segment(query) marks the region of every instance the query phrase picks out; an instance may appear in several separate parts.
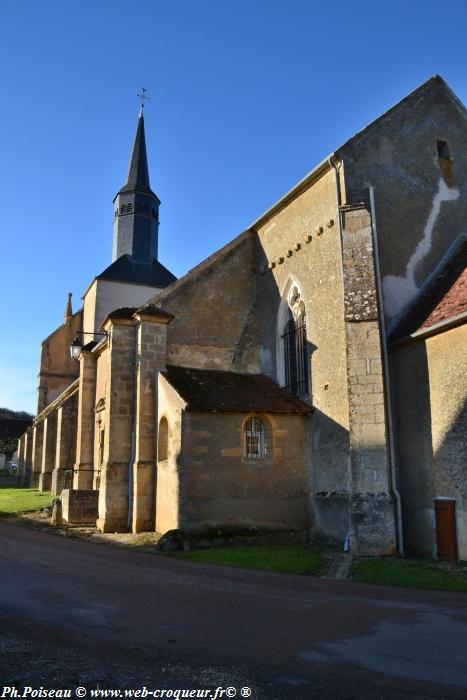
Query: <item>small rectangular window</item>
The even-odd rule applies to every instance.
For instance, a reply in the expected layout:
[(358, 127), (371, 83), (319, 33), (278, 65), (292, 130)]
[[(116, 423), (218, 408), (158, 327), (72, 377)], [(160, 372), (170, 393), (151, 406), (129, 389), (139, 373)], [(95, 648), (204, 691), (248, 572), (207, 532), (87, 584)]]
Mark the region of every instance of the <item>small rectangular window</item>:
[(256, 418), (251, 418), (246, 422), (244, 430), (245, 434), (245, 456), (249, 459), (263, 459), (265, 456), (265, 446), (264, 427), (262, 421)]
[(450, 150), (447, 141), (443, 140), (438, 140), (437, 142), (438, 158), (441, 159), (446, 160), (450, 160), (451, 158)]

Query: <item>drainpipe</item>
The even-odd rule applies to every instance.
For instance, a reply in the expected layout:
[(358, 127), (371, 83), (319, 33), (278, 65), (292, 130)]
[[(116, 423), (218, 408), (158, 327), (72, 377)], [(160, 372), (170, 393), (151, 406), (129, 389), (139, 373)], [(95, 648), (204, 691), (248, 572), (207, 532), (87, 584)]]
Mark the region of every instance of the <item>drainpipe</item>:
[(380, 271), (375, 209), (374, 189), (371, 185), (369, 189), (372, 226), (372, 234), (375, 263), (375, 272), (378, 302), (378, 309), (382, 340), (382, 349), (383, 369), (385, 389), (385, 396), (389, 450), (391, 481), (392, 490), (396, 500), (396, 510), (398, 541), (398, 548), (400, 556), (404, 557), (403, 532), (401, 498), (397, 485), (397, 461), (394, 438), (393, 406), (392, 402), (386, 330), (384, 317), (383, 298)]
[[(335, 178), (335, 186), (338, 215), (338, 222), (341, 258), (343, 261), (343, 247), (342, 224), (341, 201), (341, 193), (338, 169), (332, 159), (335, 154), (331, 154), (328, 159), (329, 166), (333, 169)], [(351, 548), (351, 528), (350, 505), (350, 501), (349, 499), (348, 512), (348, 530), (344, 540), (343, 547), (344, 552), (349, 552)], [(349, 456), (348, 473), (348, 479), (349, 497), (352, 489), (351, 466), (351, 461)], [(344, 300), (342, 297), (342, 302), (344, 306)]]
[(133, 509), (134, 503), (133, 480), (135, 449), (136, 423), (137, 417), (136, 394), (138, 371), (138, 329), (135, 325), (134, 359), (135, 363), (134, 372), (134, 381), (132, 394), (133, 418), (133, 429), (131, 435), (131, 448), (128, 475), (128, 516), (127, 525), (130, 532), (131, 532)]
[(131, 434), (131, 449), (129, 466), (128, 477), (128, 516), (127, 525), (130, 532), (131, 530), (132, 519), (133, 511), (133, 467), (135, 448), (134, 450), (135, 436), (135, 431), (133, 430)]

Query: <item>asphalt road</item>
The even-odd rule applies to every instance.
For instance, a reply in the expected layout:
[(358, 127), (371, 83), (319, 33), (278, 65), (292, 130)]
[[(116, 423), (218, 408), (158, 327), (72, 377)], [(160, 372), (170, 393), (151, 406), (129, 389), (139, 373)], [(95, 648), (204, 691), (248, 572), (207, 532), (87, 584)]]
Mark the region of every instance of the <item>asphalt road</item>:
[(213, 698), (217, 687), (236, 697), (246, 697), (250, 687), (252, 699), (322, 698), (326, 700), (434, 698), (438, 700), (467, 698), (467, 599), (466, 595), (383, 588), (354, 583), (199, 565), (64, 537), (2, 522), (0, 526), (0, 697), (12, 697), (10, 690), (2, 691), (1, 685), (19, 689), (20, 697), (24, 687), (52, 689), (86, 688), (88, 698), (93, 688), (132, 689), (211, 689)]

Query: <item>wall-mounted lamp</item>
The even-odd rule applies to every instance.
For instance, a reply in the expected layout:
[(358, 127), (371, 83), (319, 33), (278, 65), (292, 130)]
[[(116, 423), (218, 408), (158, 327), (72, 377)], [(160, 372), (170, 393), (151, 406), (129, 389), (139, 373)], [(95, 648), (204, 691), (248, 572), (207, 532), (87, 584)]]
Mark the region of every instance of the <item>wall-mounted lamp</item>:
[(78, 361), (80, 358), (82, 346), (81, 341), (77, 338), (79, 337), (75, 337), (75, 338), (70, 346), (70, 355), (72, 359)]
[(93, 336), (103, 336), (107, 338), (109, 334), (106, 332), (97, 332), (93, 333), (87, 332), (77, 331), (74, 339), (70, 346), (70, 355), (73, 360), (79, 361), (83, 345), (81, 341), (78, 336), (92, 335)]

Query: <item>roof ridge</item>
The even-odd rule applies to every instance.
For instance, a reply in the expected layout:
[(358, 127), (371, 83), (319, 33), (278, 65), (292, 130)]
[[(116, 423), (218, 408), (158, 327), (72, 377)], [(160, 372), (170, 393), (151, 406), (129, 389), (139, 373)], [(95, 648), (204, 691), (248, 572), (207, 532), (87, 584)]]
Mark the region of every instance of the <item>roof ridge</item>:
[(444, 90), (450, 99), (467, 119), (467, 110), (461, 101), (449, 87), (446, 82), (439, 74), (435, 74), (426, 80), (374, 119), (348, 139), (334, 151), (338, 154), (351, 143), (365, 134), (369, 130), (380, 124), (382, 120), (386, 118), (394, 112), (398, 110), (402, 105), (413, 99), (419, 94), (423, 92), (431, 84), (439, 84)]
[(246, 230), (204, 259), (193, 268), (189, 270), (181, 277), (177, 279), (164, 289), (154, 295), (157, 301), (164, 301), (186, 284), (190, 282), (195, 275), (209, 268), (223, 256), (227, 254), (241, 243), (245, 239), (256, 234), (250, 228)]

